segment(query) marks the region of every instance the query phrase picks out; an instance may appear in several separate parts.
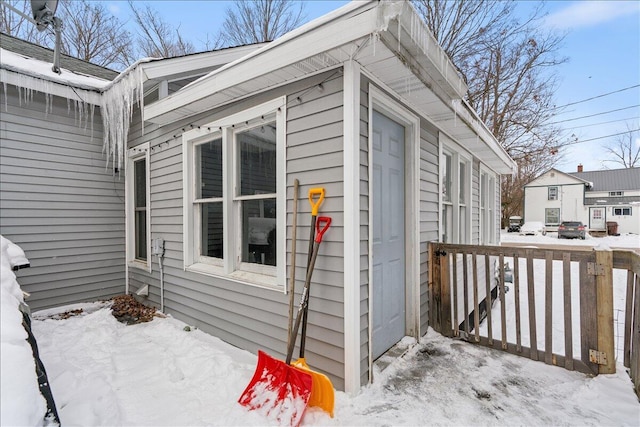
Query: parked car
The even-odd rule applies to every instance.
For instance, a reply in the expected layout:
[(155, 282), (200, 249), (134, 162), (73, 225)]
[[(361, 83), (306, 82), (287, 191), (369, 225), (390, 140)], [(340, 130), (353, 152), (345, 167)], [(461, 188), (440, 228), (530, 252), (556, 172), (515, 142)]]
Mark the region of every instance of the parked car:
[(580, 221), (563, 221), (558, 228), (558, 238), (579, 238), (584, 240), (586, 236), (586, 226)]
[(519, 232), (522, 224), (522, 217), (520, 216), (511, 216), (510, 218), (509, 216), (509, 221), (508, 232)]
[(546, 229), (545, 225), (541, 222), (537, 221), (529, 221), (531, 222), (526, 222), (521, 226), (519, 234), (522, 235), (546, 235)]

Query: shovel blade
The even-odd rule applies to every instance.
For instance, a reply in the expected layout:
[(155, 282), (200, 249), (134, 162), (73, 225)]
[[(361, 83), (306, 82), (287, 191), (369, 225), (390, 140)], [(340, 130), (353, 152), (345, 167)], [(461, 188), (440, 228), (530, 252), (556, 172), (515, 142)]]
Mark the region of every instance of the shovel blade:
[(294, 367), (272, 357), (259, 350), (257, 366), (251, 381), (239, 399), (239, 403), (251, 410), (255, 410), (267, 417), (276, 421), (281, 425), (299, 426), (311, 396), (312, 384), (312, 375), (305, 371)]
[(334, 411), (335, 397), (334, 389), (330, 380), (327, 376), (321, 373), (311, 370), (307, 364), (305, 358), (300, 358), (291, 364), (300, 370), (311, 374), (312, 382), (311, 394), (309, 400), (308, 405), (312, 407), (319, 407), (329, 414), (333, 418)]

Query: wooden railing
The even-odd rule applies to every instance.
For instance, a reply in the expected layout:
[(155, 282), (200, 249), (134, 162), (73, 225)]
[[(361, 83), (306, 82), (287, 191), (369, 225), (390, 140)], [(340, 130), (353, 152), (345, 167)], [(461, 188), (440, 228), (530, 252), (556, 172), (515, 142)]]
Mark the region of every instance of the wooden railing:
[[(640, 360), (640, 255), (626, 251), (543, 249), (533, 248), (460, 245), (429, 243), (430, 326), (445, 336), (459, 337), (468, 341), (568, 369), (593, 374), (615, 372), (615, 358), (613, 312), (613, 270), (617, 269), (626, 270), (626, 294), (624, 348), (624, 366), (630, 369), (632, 378), (638, 392)], [(616, 272), (617, 280), (625, 272)]]

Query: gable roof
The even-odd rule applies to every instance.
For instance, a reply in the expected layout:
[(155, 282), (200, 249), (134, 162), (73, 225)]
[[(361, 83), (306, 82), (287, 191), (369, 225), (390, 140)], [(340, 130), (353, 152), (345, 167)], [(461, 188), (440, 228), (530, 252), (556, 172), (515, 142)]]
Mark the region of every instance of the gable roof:
[(409, 2), (354, 1), (287, 34), (245, 56), (215, 70), (171, 95), (144, 108), (144, 119), (160, 125), (186, 119), (200, 113), (301, 79), (321, 72), (342, 67), (347, 61), (353, 61), (366, 77), (392, 92), (424, 117), (428, 117), (439, 130), (462, 145), (498, 173), (513, 173), (517, 166), (464, 99), (467, 87), (454, 66)]
[[(526, 187), (534, 187), (540, 185), (557, 185), (574, 184), (581, 183), (589, 187), (593, 184), (589, 181), (572, 175), (573, 174), (566, 173), (554, 168), (552, 168), (542, 173), (528, 183), (523, 186)], [(549, 179), (554, 179), (556, 182), (544, 184), (542, 181)], [(564, 183), (559, 180), (560, 177), (567, 179), (569, 181)]]
[[(0, 47), (9, 51), (18, 53), (25, 56), (41, 61), (49, 63), (53, 63), (53, 50), (0, 32)], [(113, 80), (118, 76), (119, 72), (86, 61), (63, 54), (60, 54), (61, 67), (73, 72), (85, 74), (107, 80)]]
[(570, 173), (570, 175), (583, 180), (594, 183), (590, 191), (621, 191), (640, 190), (640, 167), (634, 168), (628, 168), (609, 170), (590, 171)]

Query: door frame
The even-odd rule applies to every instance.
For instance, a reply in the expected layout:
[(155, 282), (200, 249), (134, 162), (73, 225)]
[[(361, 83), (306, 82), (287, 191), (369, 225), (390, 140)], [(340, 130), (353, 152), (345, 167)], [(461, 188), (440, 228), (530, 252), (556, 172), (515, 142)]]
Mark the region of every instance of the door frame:
[(384, 92), (372, 83), (369, 83), (368, 92), (369, 97), (368, 120), (368, 213), (368, 255), (369, 318), (368, 331), (369, 381), (373, 382), (372, 334), (373, 324), (373, 196), (372, 184), (373, 180), (373, 148), (373, 109), (405, 127), (405, 149), (404, 154), (405, 180), (405, 334), (418, 339), (420, 334), (420, 200), (419, 172), (420, 168), (420, 118)]
[[(599, 231), (606, 230), (606, 215), (607, 211), (606, 206), (590, 206), (589, 209), (589, 229), (591, 229)], [(603, 226), (602, 228), (596, 229), (592, 227), (592, 221), (593, 217), (592, 214), (592, 210), (596, 210), (594, 209), (602, 209), (603, 213), (603, 219), (602, 217)]]

